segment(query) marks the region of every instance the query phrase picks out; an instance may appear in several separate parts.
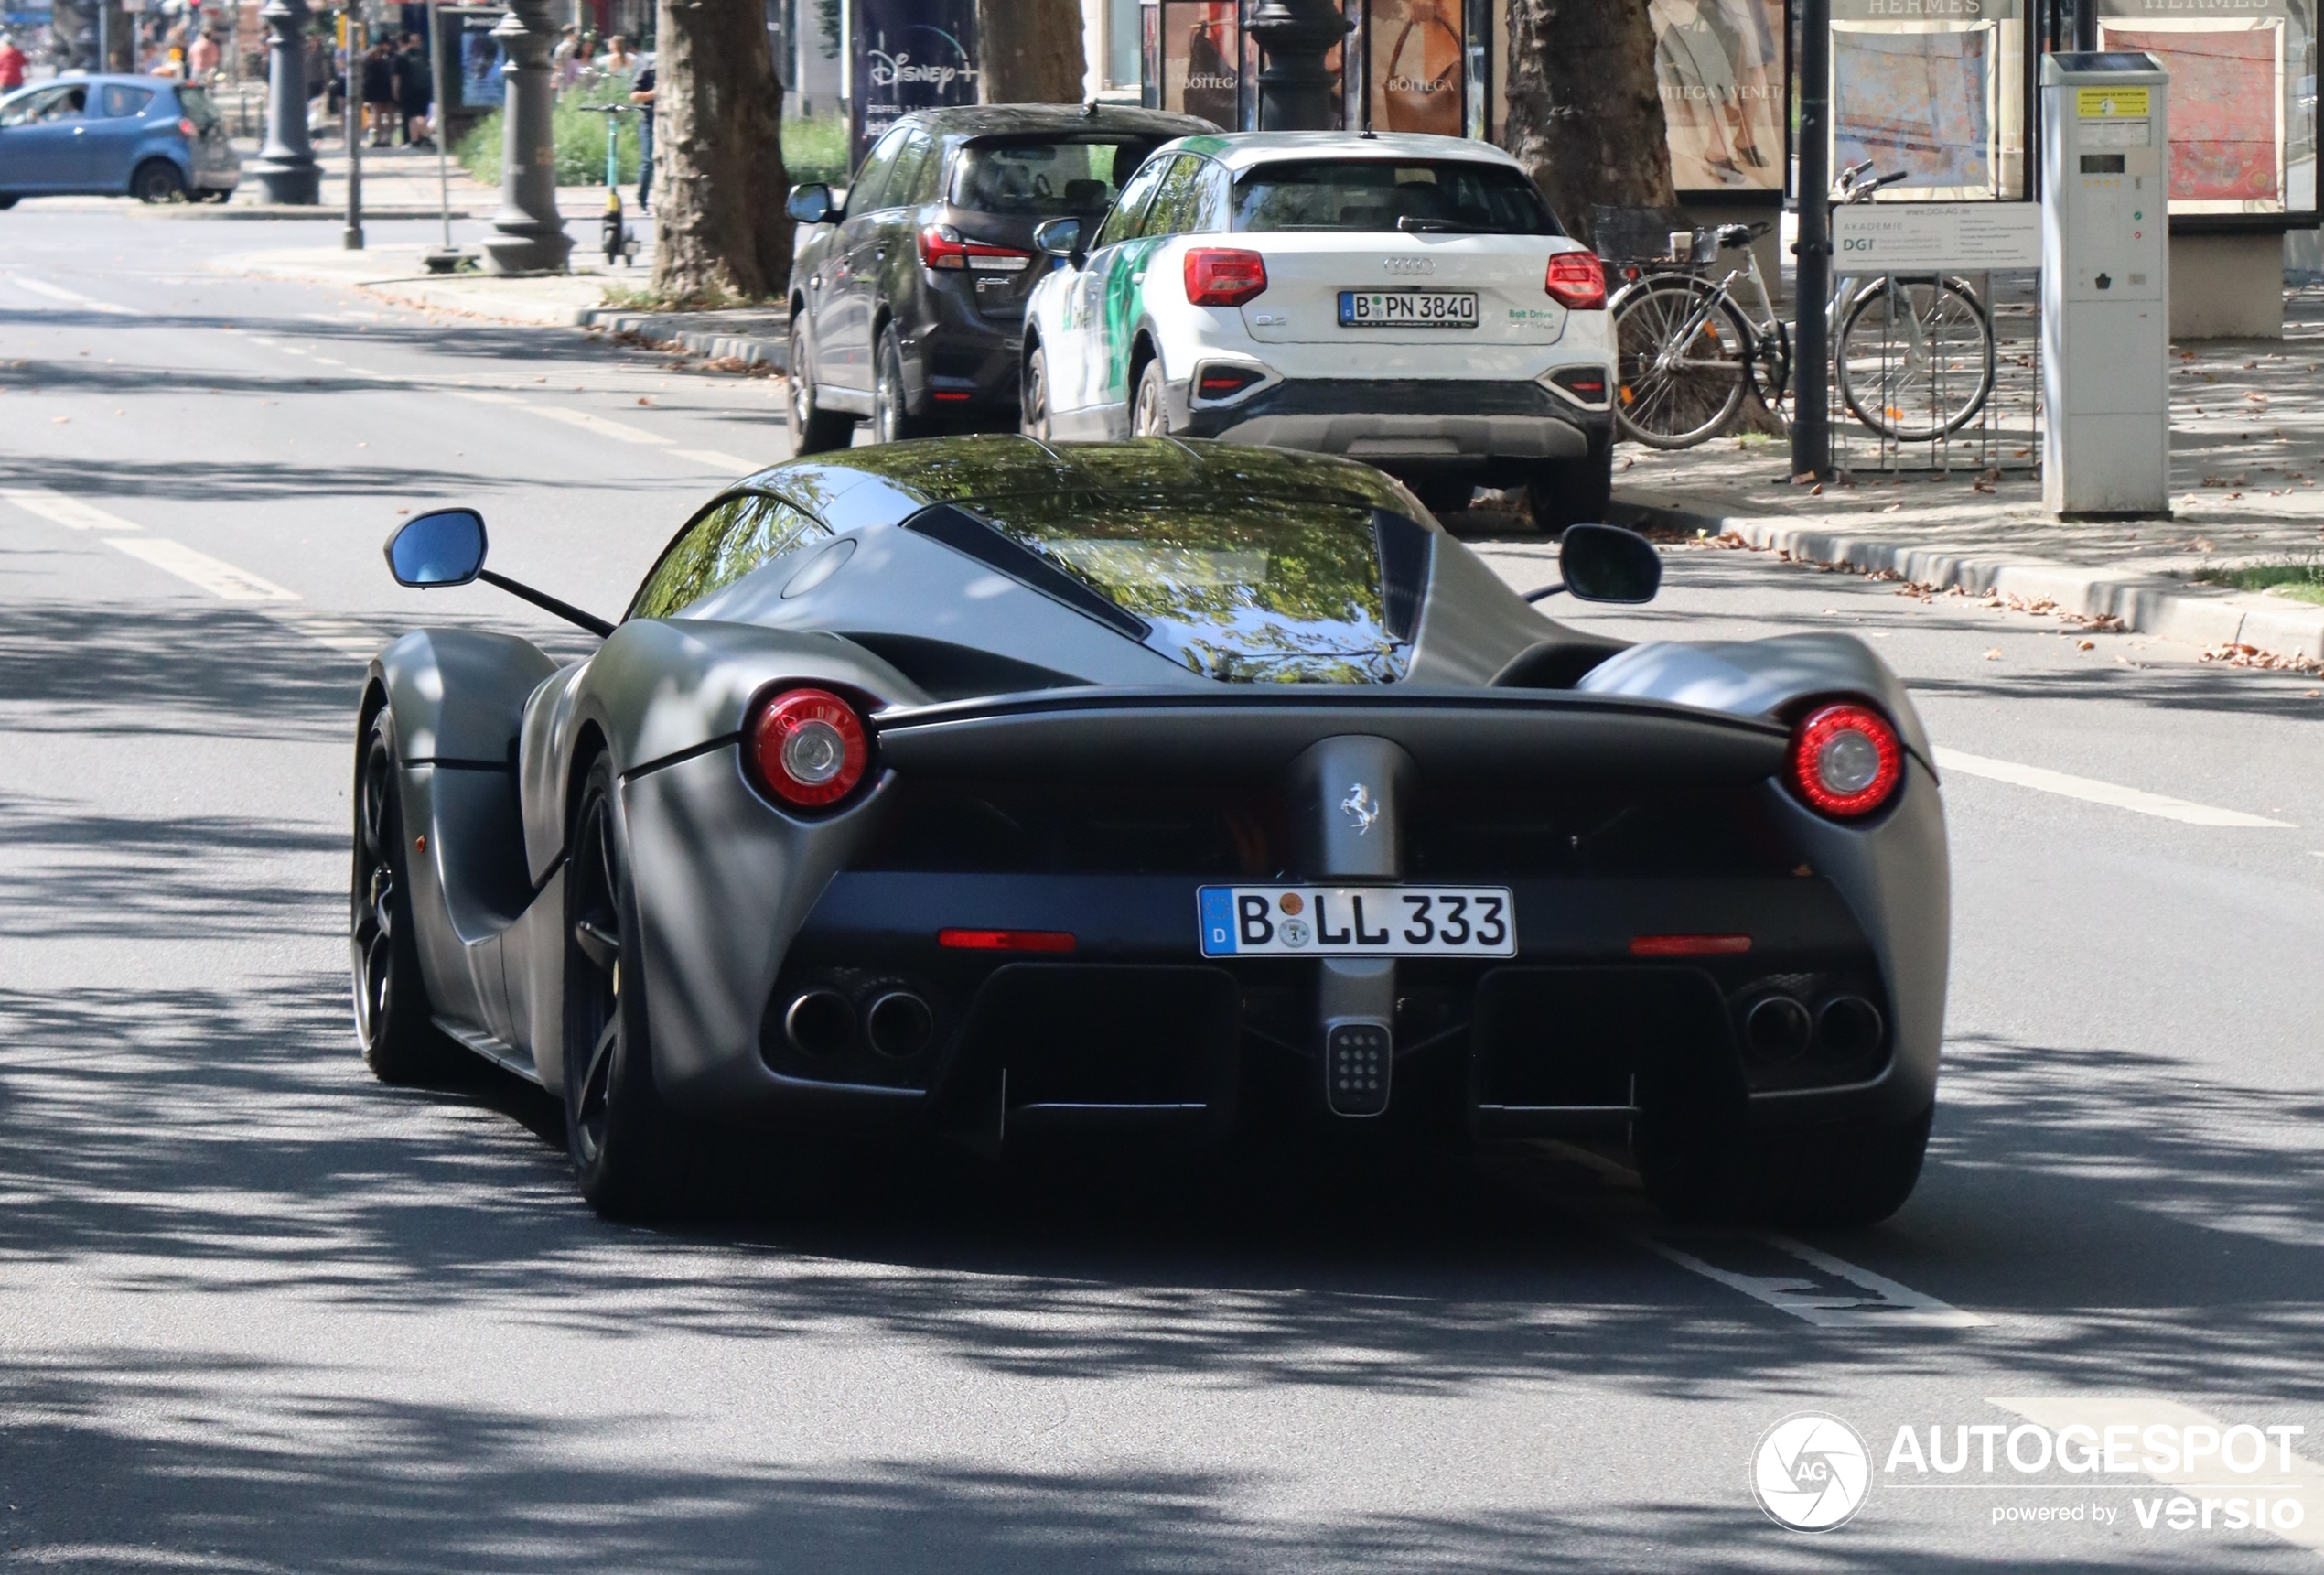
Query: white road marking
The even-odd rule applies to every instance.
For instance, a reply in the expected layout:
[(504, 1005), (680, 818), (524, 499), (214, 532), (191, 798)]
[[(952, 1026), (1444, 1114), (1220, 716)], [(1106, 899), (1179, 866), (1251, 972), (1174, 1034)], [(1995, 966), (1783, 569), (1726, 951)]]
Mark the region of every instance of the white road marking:
[(344, 654), (366, 661), (387, 643), (379, 635), (347, 619), (329, 614), (301, 610), (286, 609), (269, 612), (269, 616), (321, 644)]
[(319, 363), (336, 367), (344, 366), (344, 363), (334, 359), (314, 352), (309, 352), (312, 358)]
[[(1684, 1237), (1697, 1251), (1684, 1250), (1651, 1229), (1615, 1228), (1619, 1235), (1667, 1261), (1816, 1326), (1832, 1328), (1952, 1329), (1988, 1326), (1992, 1321), (1796, 1240), (1771, 1232), (1686, 1232)], [(1774, 1277), (1720, 1267), (1703, 1257), (1727, 1244), (1777, 1250), (1815, 1269), (1824, 1283), (1801, 1276)], [(1591, 1149), (1563, 1141), (1546, 1140), (1533, 1145), (1543, 1152), (1591, 1170), (1632, 1194), (1642, 1189), (1637, 1171)]]
[(2303, 1510), (2298, 1525), (2286, 1529), (2273, 1516), (2266, 1528), (2276, 1537), (2300, 1548), (2324, 1553), (2324, 1468), (2295, 1452), (2288, 1456), (2288, 1469), (2279, 1438), (2265, 1438), (2266, 1468), (2246, 1474), (2231, 1471), (2219, 1460), (2200, 1468), (2158, 1473), (2148, 1466), (2143, 1429), (2155, 1423), (2173, 1427), (2183, 1441), (2190, 1426), (2209, 1427), (2214, 1439), (2222, 1438), (2231, 1424), (2191, 1407), (2162, 1398), (2071, 1395), (2049, 1397), (1989, 1397), (1988, 1403), (2020, 1415), (2054, 1434), (2071, 1424), (2088, 1428), (2103, 1441), (2107, 1427), (2134, 1428), (2136, 1443), (2124, 1454), (2152, 1480), (2186, 1490), (2207, 1489), (2243, 1497), (2292, 1498)]
[(1802, 1243), (1771, 1233), (1740, 1233), (1800, 1260), (1852, 1289), (1824, 1289), (1806, 1278), (1752, 1275), (1722, 1268), (1650, 1235), (1633, 1234), (1635, 1243), (1673, 1263), (1818, 1327), (1944, 1329), (1984, 1327), (1991, 1321)]
[(525, 402), (513, 395), (492, 391), (457, 388), (446, 388), (441, 391), (454, 397), (482, 403), (503, 405), (521, 405)]
[(548, 405), (532, 406), (534, 413), (577, 426), (599, 436), (631, 443), (657, 445), (666, 445), (672, 440), (663, 436), (605, 418), (586, 411)]
[(297, 594), (230, 564), (174, 541), (148, 535), (104, 539), (106, 544), (231, 602), (298, 601)]
[(47, 489), (0, 488), (0, 494), (28, 512), (55, 523), (78, 530), (96, 529), (135, 533), (143, 527), (75, 498)]
[(764, 464), (739, 458), (721, 451), (686, 448), (672, 450), (674, 455), (740, 475), (749, 474), (765, 468)]
[(74, 291), (35, 278), (11, 275), (10, 280), (23, 289), (56, 300), (106, 314), (130, 316), (145, 316), (148, 314), (141, 310), (98, 300)]
[(1939, 768), (2191, 825), (2217, 827), (2295, 828), (2288, 823), (2028, 765), (1986, 758), (1938, 746), (1933, 752)]

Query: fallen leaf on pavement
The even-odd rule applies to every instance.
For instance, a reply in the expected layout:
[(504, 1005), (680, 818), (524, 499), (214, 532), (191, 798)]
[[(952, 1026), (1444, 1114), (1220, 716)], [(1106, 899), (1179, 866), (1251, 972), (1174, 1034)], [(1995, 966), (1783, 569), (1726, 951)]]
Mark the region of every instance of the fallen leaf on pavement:
[(1994, 661), (2001, 659), (2003, 653), (2000, 648), (1993, 648), (1985, 653), (1984, 659), (1989, 661)]
[(2076, 642), (2077, 649), (2083, 651), (2090, 651), (2094, 649), (2094, 642), (2086, 639)]
[(70, 418), (68, 416), (59, 416), (52, 418), (52, 424), (68, 424)]

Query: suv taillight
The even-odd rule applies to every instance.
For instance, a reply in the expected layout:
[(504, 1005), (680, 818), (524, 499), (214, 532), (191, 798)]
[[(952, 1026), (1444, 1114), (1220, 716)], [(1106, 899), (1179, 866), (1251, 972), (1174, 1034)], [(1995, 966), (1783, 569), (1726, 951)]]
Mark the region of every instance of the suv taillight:
[(1263, 256), (1254, 251), (1221, 248), (1194, 248), (1186, 253), (1183, 267), (1185, 291), (1189, 303), (1199, 306), (1238, 307), (1256, 297), (1267, 288), (1267, 277)]
[(931, 225), (921, 228), (917, 241), (922, 265), (930, 269), (1015, 272), (1024, 270), (1032, 261), (1030, 253), (966, 240), (952, 225)]
[(1822, 706), (1802, 718), (1795, 728), (1789, 754), (1793, 787), (1811, 807), (1832, 818), (1851, 819), (1871, 814), (1891, 800), (1903, 777), (1903, 753), (1896, 730), (1881, 714), (1859, 704), (1842, 703)]
[(1606, 304), (1606, 292), (1603, 265), (1596, 254), (1586, 252), (1559, 252), (1549, 256), (1544, 281), (1545, 293), (1571, 310), (1601, 309)]

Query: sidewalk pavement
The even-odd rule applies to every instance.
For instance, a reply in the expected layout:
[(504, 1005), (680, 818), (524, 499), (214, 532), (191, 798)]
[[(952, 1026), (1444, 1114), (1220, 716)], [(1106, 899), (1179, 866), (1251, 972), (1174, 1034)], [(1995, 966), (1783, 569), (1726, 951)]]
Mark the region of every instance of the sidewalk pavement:
[(2287, 291), (2284, 340), (2197, 341), (2173, 346), (2170, 520), (2060, 523), (2043, 512), (2039, 479), (2025, 469), (1955, 469), (1950, 476), (1858, 474), (1814, 488), (1791, 483), (1788, 443), (1770, 437), (1722, 438), (1696, 449), (1667, 454), (1627, 444), (1618, 450), (1614, 512), (1622, 523), (1734, 537), (1752, 547), (1914, 583), (1928, 590), (1982, 595), (2021, 609), (2102, 621), (2205, 646), (2227, 660), (2324, 659), (2324, 608), (2278, 594), (2242, 594), (2193, 583), (2196, 569), (2324, 558), (2324, 291)]

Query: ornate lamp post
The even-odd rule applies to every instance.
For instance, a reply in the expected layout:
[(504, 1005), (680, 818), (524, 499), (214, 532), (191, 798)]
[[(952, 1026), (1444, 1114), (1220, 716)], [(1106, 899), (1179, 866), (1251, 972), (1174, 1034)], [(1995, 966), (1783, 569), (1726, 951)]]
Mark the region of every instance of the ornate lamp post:
[(564, 273), (573, 243), (556, 206), (553, 115), (554, 92), (549, 63), (557, 33), (550, 16), (551, 0), (511, 0), (509, 10), (490, 35), (500, 41), (509, 59), (501, 70), (505, 85), (502, 203), (493, 221), (494, 234), (480, 243), (490, 271), (502, 274)]
[(290, 205), (315, 205), (319, 200), (319, 173), (308, 137), (305, 49), (305, 34), (308, 12), (305, 0), (269, 0), (259, 14), (268, 31), (269, 72), (266, 140), (252, 168), (269, 202)]
[(1328, 50), (1343, 41), (1351, 25), (1329, 0), (1264, 0), (1253, 12), (1246, 28), (1263, 49), (1264, 64), (1258, 80), (1259, 127), (1263, 130), (1327, 130), (1340, 128), (1345, 117), (1335, 99), (1333, 77), (1324, 63)]

